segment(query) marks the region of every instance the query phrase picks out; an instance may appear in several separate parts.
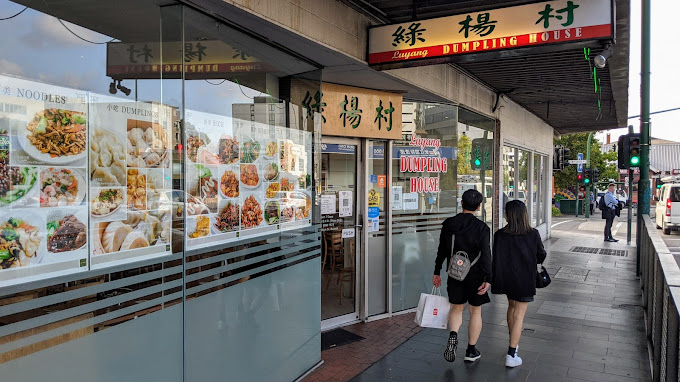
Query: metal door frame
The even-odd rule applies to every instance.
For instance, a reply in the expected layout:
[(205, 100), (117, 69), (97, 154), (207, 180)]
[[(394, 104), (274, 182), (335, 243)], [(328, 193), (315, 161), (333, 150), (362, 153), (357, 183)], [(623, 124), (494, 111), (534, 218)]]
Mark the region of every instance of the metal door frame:
[(354, 207), (355, 247), (355, 275), (354, 298), (355, 306), (354, 312), (339, 316), (326, 319), (321, 321), (321, 330), (324, 331), (332, 328), (346, 325), (350, 323), (357, 322), (364, 319), (367, 311), (365, 308), (366, 297), (365, 292), (365, 285), (363, 281), (364, 259), (365, 243), (364, 238), (363, 205), (365, 197), (362, 193), (365, 191), (364, 186), (365, 179), (364, 150), (365, 140), (358, 138), (348, 138), (340, 137), (322, 136), (321, 140), (322, 144), (342, 144), (351, 145), (356, 147), (355, 186), (354, 190), (356, 203)]

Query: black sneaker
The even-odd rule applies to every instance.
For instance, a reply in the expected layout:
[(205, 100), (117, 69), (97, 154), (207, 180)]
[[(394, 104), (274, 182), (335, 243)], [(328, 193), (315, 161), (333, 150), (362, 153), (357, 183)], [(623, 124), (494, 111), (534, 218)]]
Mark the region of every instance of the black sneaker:
[(458, 343), (458, 341), (457, 336), (453, 335), (451, 335), (448, 340), (447, 348), (446, 349), (444, 353), (444, 358), (449, 362), (454, 362), (456, 357), (456, 351)]
[(481, 358), (481, 354), (477, 348), (473, 348), (475, 349), (472, 351), (466, 351), (466, 355), (465, 356), (464, 361), (469, 362), (473, 362)]

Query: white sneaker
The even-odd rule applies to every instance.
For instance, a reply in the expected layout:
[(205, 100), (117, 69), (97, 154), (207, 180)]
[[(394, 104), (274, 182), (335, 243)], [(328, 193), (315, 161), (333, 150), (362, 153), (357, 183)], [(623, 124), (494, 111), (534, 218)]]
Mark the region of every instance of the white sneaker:
[(505, 366), (508, 367), (513, 368), (522, 365), (522, 359), (516, 354), (514, 355), (516, 356), (512, 357), (510, 355), (506, 355), (506, 359)]

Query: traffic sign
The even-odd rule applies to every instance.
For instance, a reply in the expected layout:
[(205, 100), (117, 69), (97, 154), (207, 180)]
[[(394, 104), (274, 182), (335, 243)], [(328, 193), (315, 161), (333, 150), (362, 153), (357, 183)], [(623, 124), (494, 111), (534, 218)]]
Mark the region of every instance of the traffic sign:
[(582, 172), (583, 170), (583, 164), (584, 164), (587, 162), (583, 160), (583, 153), (578, 153), (577, 156), (579, 162), (581, 162), (577, 164), (577, 172)]
[(585, 160), (569, 160), (568, 163), (571, 164), (585, 164), (588, 162)]

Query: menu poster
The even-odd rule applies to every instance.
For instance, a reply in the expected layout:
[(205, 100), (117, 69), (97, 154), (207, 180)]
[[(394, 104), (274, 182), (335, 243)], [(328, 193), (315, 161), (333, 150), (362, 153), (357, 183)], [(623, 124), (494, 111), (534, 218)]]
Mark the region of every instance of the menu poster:
[(88, 113), (85, 93), (72, 89), (57, 87), (0, 75), (0, 287), (22, 281), (31, 281), (46, 277), (87, 270), (88, 247), (87, 216), (87, 123)]
[(93, 268), (170, 254), (172, 211), (172, 119), (173, 111), (171, 107), (155, 103), (133, 102), (112, 97), (90, 94), (90, 105), (90, 196), (89, 200), (91, 229), (91, 264)]
[[(252, 121), (187, 110), (186, 115), (187, 137), (187, 161), (189, 169), (187, 176), (187, 221), (186, 238), (188, 248), (199, 248), (310, 225), (311, 219), (311, 183), (307, 175), (311, 172), (308, 168), (307, 153), (311, 153), (311, 135), (284, 127), (268, 125)], [(305, 148), (309, 139), (309, 149)]]

